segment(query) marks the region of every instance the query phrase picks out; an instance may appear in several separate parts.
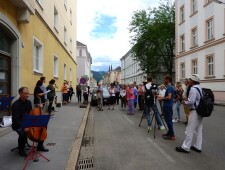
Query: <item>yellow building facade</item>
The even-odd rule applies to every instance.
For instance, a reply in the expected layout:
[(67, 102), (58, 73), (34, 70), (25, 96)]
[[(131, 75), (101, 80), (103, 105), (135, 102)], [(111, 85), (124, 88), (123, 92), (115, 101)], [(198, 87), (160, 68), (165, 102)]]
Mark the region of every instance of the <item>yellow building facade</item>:
[[(37, 81), (41, 76), (45, 76), (47, 81), (46, 85), (51, 79), (55, 79), (58, 87), (57, 91), (60, 92), (60, 88), (64, 80), (69, 81), (75, 88), (76, 84), (76, 14), (76, 0), (67, 0), (66, 2), (54, 0), (49, 1), (33, 0), (1, 0), (0, 3), (0, 97), (6, 95), (16, 96), (19, 87), (26, 86), (30, 89), (30, 93), (32, 94)], [(60, 93), (59, 96), (61, 98)]]

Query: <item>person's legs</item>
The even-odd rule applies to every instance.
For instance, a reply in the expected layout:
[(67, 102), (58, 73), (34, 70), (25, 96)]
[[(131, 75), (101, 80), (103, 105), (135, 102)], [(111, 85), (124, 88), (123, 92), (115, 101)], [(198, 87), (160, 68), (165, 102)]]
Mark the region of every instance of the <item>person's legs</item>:
[(178, 121), (180, 121), (181, 120), (180, 111), (181, 102), (178, 100), (177, 103), (177, 111)]
[(52, 111), (52, 108), (54, 97), (50, 97), (49, 99), (48, 112), (50, 115)]
[(19, 135), (18, 140), (18, 147), (19, 151), (24, 151), (26, 143), (27, 143), (27, 138), (25, 132), (21, 129), (22, 130), (17, 131), (19, 130), (16, 131), (18, 134)]
[(150, 111), (150, 106), (147, 106), (146, 104), (145, 111), (145, 115), (147, 120), (148, 126), (151, 126), (151, 122)]
[(166, 107), (168, 106), (165, 107), (164, 105), (163, 109), (164, 117), (167, 124), (169, 130), (167, 134), (169, 136), (174, 136), (173, 126), (172, 117), (173, 116), (172, 107)]
[[(198, 120), (197, 113), (194, 109), (194, 111), (191, 111), (189, 118), (188, 124), (186, 128), (185, 134), (186, 136), (184, 141), (182, 147), (184, 150), (189, 151), (192, 143), (193, 137), (194, 134), (198, 126), (199, 121)], [(203, 127), (199, 126), (199, 129), (198, 129), (200, 133), (199, 134), (198, 140), (199, 144), (198, 148), (201, 147), (201, 141), (200, 136), (202, 135), (200, 131), (201, 130), (203, 129), (201, 128)]]
[(202, 148), (202, 131), (203, 125), (202, 124), (203, 118), (201, 116), (197, 115), (198, 118), (197, 121), (198, 126), (197, 124), (196, 135), (196, 144), (195, 142), (194, 147), (198, 149), (199, 150), (203, 149)]
[(154, 112), (157, 123), (161, 128), (162, 126), (162, 122), (160, 118), (160, 113), (159, 112), (156, 104), (152, 105), (151, 107)]
[(135, 111), (134, 108), (134, 100), (132, 99), (130, 100), (131, 104), (130, 102), (131, 106), (131, 112), (133, 115)]
[(44, 142), (45, 141), (40, 141), (39, 143), (38, 141), (37, 150), (39, 151), (48, 152), (49, 150), (45, 148), (43, 144)]

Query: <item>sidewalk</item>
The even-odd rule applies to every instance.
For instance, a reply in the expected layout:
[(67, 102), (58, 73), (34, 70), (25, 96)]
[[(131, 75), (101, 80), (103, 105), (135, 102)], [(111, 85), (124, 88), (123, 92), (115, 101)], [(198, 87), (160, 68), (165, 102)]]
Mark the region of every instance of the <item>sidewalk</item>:
[[(50, 151), (42, 154), (51, 160), (48, 162), (40, 157), (38, 162), (34, 162), (30, 161), (26, 169), (39, 170), (41, 169), (46, 170), (64, 170), (67, 163), (74, 140), (77, 134), (83, 117), (86, 110), (86, 108), (79, 108), (79, 104), (75, 104), (75, 102), (63, 106), (59, 108), (59, 112), (55, 112), (54, 118), (51, 118), (48, 127), (48, 137), (44, 144)], [(18, 136), (13, 130), (12, 132), (0, 137), (0, 146), (1, 150), (0, 157), (0, 170), (18, 170), (22, 169), (25, 163), (24, 158), (20, 157), (17, 151), (11, 153), (11, 149), (17, 146), (17, 142)], [(49, 143), (52, 146), (48, 146)]]
[(215, 101), (215, 105), (221, 106), (225, 106), (225, 102), (223, 101)]

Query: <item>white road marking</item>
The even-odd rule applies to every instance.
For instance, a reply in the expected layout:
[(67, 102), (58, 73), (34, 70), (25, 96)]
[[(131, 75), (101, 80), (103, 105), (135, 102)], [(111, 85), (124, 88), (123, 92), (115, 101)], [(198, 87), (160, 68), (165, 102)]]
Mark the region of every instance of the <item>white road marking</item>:
[(156, 143), (150, 138), (147, 138), (147, 139), (160, 153), (164, 156), (165, 156), (166, 159), (172, 163), (176, 163), (176, 161), (170, 156)]
[(123, 116), (127, 121), (133, 125), (134, 125), (134, 122), (127, 117), (128, 116), (123, 115)]

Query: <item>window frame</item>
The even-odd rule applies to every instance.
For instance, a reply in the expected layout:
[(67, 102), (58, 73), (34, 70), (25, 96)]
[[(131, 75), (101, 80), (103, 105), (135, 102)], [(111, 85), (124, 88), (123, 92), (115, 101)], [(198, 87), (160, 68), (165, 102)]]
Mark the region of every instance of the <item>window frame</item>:
[[(214, 54), (208, 54), (210, 55), (206, 55), (206, 78), (214, 78), (215, 76), (215, 58)], [(211, 70), (213, 74), (210, 74), (209, 72), (210, 70), (209, 65), (213, 65), (212, 66)], [(209, 58), (212, 58), (212, 62), (210, 64), (209, 62)]]
[[(185, 34), (181, 34), (183, 35), (180, 35), (180, 51), (181, 53), (185, 51)], [(182, 39), (183, 37), (183, 41)]]
[(54, 8), (54, 28), (57, 32), (58, 34), (58, 27), (59, 23), (58, 25), (59, 21), (59, 14), (57, 9), (55, 5)]
[[(185, 74), (186, 76), (185, 66), (185, 62), (181, 62), (180, 65), (180, 79), (185, 79), (186, 78)], [(182, 67), (183, 65), (184, 67), (185, 68)]]
[(70, 68), (70, 76), (69, 74), (70, 78), (69, 76), (70, 82), (72, 82), (72, 68)]
[(64, 62), (63, 69), (64, 73), (63, 71), (64, 75), (63, 76), (64, 80), (67, 80), (67, 64), (65, 63)]
[[(194, 59), (192, 59), (191, 64), (191, 68), (192, 74), (198, 74), (198, 59), (196, 58)], [(196, 63), (196, 65), (193, 64)], [(196, 72), (195, 73), (195, 71), (196, 71)]]
[(71, 26), (73, 22), (72, 23), (73, 15), (72, 9), (70, 9), (70, 20)]
[(44, 7), (44, 0), (36, 0), (36, 1), (43, 11)]
[(68, 3), (67, 0), (64, 0), (64, 6), (66, 11), (67, 11), (67, 7)]
[[(192, 48), (198, 46), (198, 29), (196, 25), (194, 28), (191, 29), (191, 46)], [(195, 34), (194, 34), (194, 31), (195, 31)], [(194, 39), (194, 37), (196, 38)], [(195, 44), (195, 42), (197, 43)], [(196, 41), (193, 40), (196, 40)], [(194, 36), (195, 35), (195, 36)]]
[(64, 43), (67, 47), (67, 40), (68, 38), (67, 29), (64, 25)]
[[(53, 74), (54, 78), (58, 78), (59, 70), (59, 58), (55, 53), (53, 56)], [(55, 59), (57, 59), (57, 62), (55, 66), (55, 63)], [(55, 70), (56, 68), (56, 72), (55, 74)]]
[(181, 24), (185, 22), (185, 5), (182, 5), (180, 8), (180, 17), (179, 15), (180, 20), (180, 24)]
[[(44, 47), (42, 42), (37, 38), (33, 36), (33, 73), (37, 73), (42, 74), (43, 72), (43, 49)], [(39, 61), (39, 67), (40, 68), (36, 69), (36, 60), (37, 56), (36, 58), (35, 53), (36, 52), (35, 49), (36, 47), (34, 46), (38, 46), (40, 48), (39, 55), (40, 58), (38, 59)]]
[[(215, 37), (214, 35), (215, 31), (214, 33), (215, 28), (214, 30), (215, 26), (214, 21), (214, 17), (213, 16), (209, 18), (205, 21), (206, 26), (205, 24), (206, 28), (206, 42), (209, 41), (213, 40)], [(209, 21), (213, 21), (211, 22), (212, 24), (210, 28), (212, 29), (210, 32), (211, 32), (211, 36), (209, 39), (209, 32), (208, 33), (209, 29), (208, 25)]]

